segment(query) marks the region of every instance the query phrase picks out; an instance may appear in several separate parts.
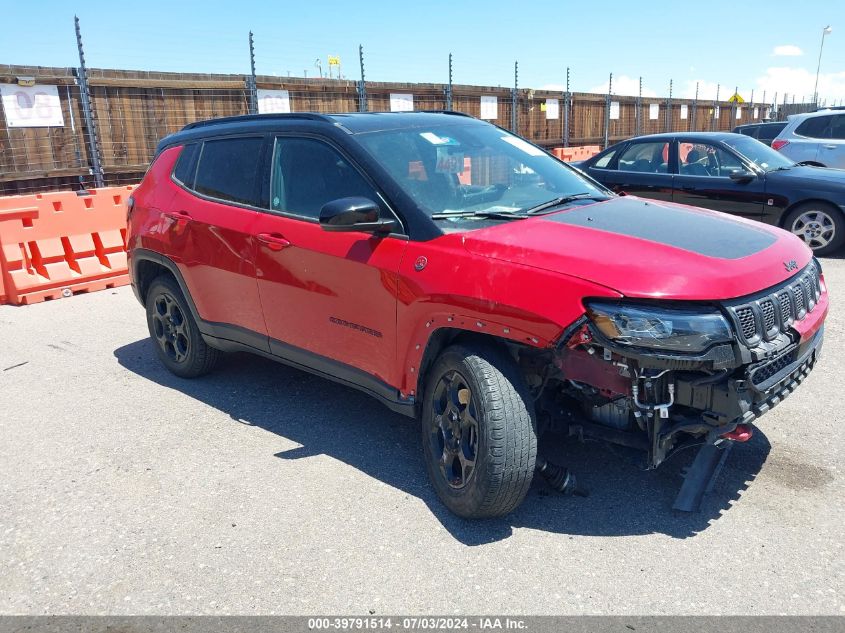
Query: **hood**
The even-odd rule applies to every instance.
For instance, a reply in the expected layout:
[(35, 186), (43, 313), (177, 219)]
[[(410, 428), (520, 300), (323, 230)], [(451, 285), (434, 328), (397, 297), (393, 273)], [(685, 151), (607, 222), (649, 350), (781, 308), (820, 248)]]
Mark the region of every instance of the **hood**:
[(803, 186), (816, 189), (820, 188), (840, 192), (845, 191), (845, 170), (833, 168), (808, 166), (795, 166), (785, 170), (767, 172), (766, 177), (769, 181), (780, 182), (794, 186)]
[(625, 196), (589, 205), (572, 207), (559, 212), (526, 220), (515, 221), (466, 233), (464, 237), (465, 247), (474, 254), (578, 277), (614, 290), (629, 297), (693, 300), (720, 300), (748, 295), (775, 285), (791, 277), (811, 260), (811, 252), (799, 238), (783, 230), (721, 213), (676, 204)]

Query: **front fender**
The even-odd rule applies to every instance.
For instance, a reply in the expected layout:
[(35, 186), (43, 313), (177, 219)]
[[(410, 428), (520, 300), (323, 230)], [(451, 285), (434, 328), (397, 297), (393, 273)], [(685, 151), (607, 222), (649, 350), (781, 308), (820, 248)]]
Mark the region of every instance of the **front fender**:
[(420, 366), (434, 333), (445, 328), (503, 339), (538, 348), (550, 347), (564, 329), (585, 314), (583, 300), (588, 297), (620, 298), (620, 293), (581, 278), (514, 263), (499, 261), (471, 253), (460, 246), (461, 235), (452, 234), (429, 242), (410, 242), (400, 268), (397, 313), (397, 375), (402, 395), (413, 396), (420, 390)]

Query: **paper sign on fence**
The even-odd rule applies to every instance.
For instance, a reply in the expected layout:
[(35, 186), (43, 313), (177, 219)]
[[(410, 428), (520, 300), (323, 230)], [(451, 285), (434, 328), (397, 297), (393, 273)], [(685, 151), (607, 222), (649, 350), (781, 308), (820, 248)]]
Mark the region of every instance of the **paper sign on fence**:
[(758, 119), (759, 117), (759, 108), (755, 107), (753, 110), (753, 117), (754, 119)]
[(497, 110), (497, 97), (493, 96), (480, 96), (480, 119), (498, 119)]
[(688, 105), (684, 104), (681, 104), (680, 111), (680, 119), (685, 121), (688, 117)]
[(289, 92), (286, 90), (275, 90), (257, 89), (257, 106), (259, 114), (284, 113), (291, 113)]
[(649, 104), (649, 120), (655, 120), (659, 118), (659, 104), (655, 103), (651, 103), (653, 104)]
[(414, 110), (413, 99), (413, 94), (395, 93), (390, 93), (390, 108), (392, 112), (408, 112)]
[(620, 102), (611, 102), (610, 105), (609, 115), (609, 119), (614, 120), (618, 120), (620, 117)]
[(57, 85), (38, 85), (27, 87), (16, 85), (0, 85), (0, 94), (8, 128), (39, 127), (64, 127), (64, 122)]
[(736, 119), (739, 120), (741, 119), (742, 115), (742, 109), (741, 107), (737, 107), (736, 112)]
[(545, 104), (546, 120), (555, 120), (559, 118), (559, 99), (546, 99)]

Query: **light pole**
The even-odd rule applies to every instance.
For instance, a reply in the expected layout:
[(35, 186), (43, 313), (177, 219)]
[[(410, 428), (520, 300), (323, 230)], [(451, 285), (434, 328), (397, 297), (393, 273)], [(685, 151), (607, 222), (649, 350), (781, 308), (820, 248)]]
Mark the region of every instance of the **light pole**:
[(817, 70), (815, 81), (813, 102), (817, 105), (818, 99), (818, 92), (817, 92), (820, 67), (824, 41), (825, 36), (831, 33), (832, 29), (830, 25), (823, 28), (823, 30), (818, 61)]

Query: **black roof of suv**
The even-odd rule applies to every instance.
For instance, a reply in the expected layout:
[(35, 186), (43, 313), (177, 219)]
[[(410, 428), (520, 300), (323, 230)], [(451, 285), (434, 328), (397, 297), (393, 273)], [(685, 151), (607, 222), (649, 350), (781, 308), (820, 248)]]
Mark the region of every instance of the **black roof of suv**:
[(265, 131), (276, 128), (281, 124), (292, 127), (332, 126), (348, 134), (356, 134), (395, 129), (420, 128), (429, 126), (444, 114), (453, 115), (456, 123), (479, 123), (478, 120), (467, 114), (451, 111), (418, 111), (416, 112), (397, 112), (337, 113), (331, 114), (309, 113), (254, 114), (220, 118), (190, 123), (177, 132), (167, 136), (160, 141), (156, 153), (170, 146), (176, 145), (190, 140), (215, 134), (235, 134), (245, 132)]

